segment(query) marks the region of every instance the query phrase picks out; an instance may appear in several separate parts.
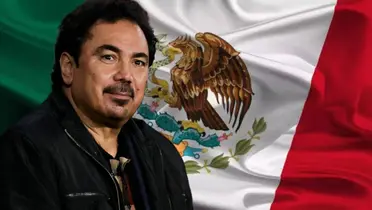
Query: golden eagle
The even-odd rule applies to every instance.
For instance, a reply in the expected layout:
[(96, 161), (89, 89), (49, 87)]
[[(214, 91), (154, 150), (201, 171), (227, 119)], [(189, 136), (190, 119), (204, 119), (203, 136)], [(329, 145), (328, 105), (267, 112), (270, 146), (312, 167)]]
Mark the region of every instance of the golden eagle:
[(193, 40), (187, 35), (179, 37), (169, 43), (168, 50), (172, 53), (182, 53), (181, 58), (171, 70), (172, 91), (171, 98), (167, 101), (171, 107), (184, 108), (188, 119), (195, 122), (201, 120), (206, 127), (217, 130), (230, 130), (212, 106), (207, 99), (209, 88), (215, 95), (218, 103), (220, 104), (219, 97), (221, 95), (223, 108), (230, 114), (230, 118), (229, 123), (231, 123), (232, 115), (234, 115), (234, 128), (238, 118), (236, 133), (240, 128), (245, 115), (250, 107), (253, 93), (251, 85), (251, 79), (246, 66), (236, 50), (228, 43), (217, 35), (208, 32), (206, 33), (197, 33), (194, 38), (202, 44)]

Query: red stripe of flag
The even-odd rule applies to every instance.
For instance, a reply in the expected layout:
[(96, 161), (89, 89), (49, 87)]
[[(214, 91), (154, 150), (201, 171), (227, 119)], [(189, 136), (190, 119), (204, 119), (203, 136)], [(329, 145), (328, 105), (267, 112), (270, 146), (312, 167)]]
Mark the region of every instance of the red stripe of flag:
[(336, 5), (334, 15), (313, 77), (311, 86), (296, 133), (285, 163), (280, 182), (271, 209), (276, 210), (372, 210), (372, 9), (372, 0), (339, 0)]

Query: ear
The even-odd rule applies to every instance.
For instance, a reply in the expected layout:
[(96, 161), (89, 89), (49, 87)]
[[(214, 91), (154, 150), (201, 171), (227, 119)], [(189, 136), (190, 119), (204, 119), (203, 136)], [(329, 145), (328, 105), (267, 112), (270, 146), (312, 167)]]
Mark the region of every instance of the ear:
[(73, 79), (73, 72), (76, 67), (76, 64), (72, 56), (69, 54), (65, 52), (63, 52), (60, 57), (60, 62), (61, 72), (64, 83), (65, 84), (69, 87), (72, 83)]

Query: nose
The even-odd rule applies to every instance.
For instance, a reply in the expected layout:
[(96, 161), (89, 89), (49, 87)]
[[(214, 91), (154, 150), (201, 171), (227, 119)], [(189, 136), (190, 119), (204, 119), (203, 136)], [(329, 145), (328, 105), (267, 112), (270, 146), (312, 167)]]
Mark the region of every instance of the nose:
[(117, 81), (133, 82), (133, 75), (130, 66), (130, 62), (126, 61), (122, 61), (118, 67), (116, 74), (114, 76), (114, 80)]

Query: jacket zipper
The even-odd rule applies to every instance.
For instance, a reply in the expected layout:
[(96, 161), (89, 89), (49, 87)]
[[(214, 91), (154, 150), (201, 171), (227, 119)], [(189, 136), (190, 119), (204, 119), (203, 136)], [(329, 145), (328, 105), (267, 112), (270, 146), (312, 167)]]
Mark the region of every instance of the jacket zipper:
[(66, 195), (66, 197), (74, 197), (87, 196), (85, 197), (91, 196), (102, 195), (101, 193), (89, 192), (85, 192), (83, 193), (71, 193)]
[[(163, 156), (162, 152), (160, 148), (158, 148), (160, 153), (161, 159), (161, 167), (163, 175), (165, 175), (164, 166), (163, 160)], [(173, 210), (172, 205), (172, 204), (168, 191), (167, 192), (167, 197), (170, 210)]]
[(119, 190), (116, 183), (115, 179), (112, 175), (106, 168), (106, 167), (101, 164), (97, 159), (81, 146), (80, 145), (69, 133), (66, 128), (65, 130), (64, 130), (68, 137), (81, 149), (88, 155), (97, 163), (108, 173), (115, 186), (117, 199), (118, 209), (118, 210), (122, 210), (121, 209), (120, 201)]

